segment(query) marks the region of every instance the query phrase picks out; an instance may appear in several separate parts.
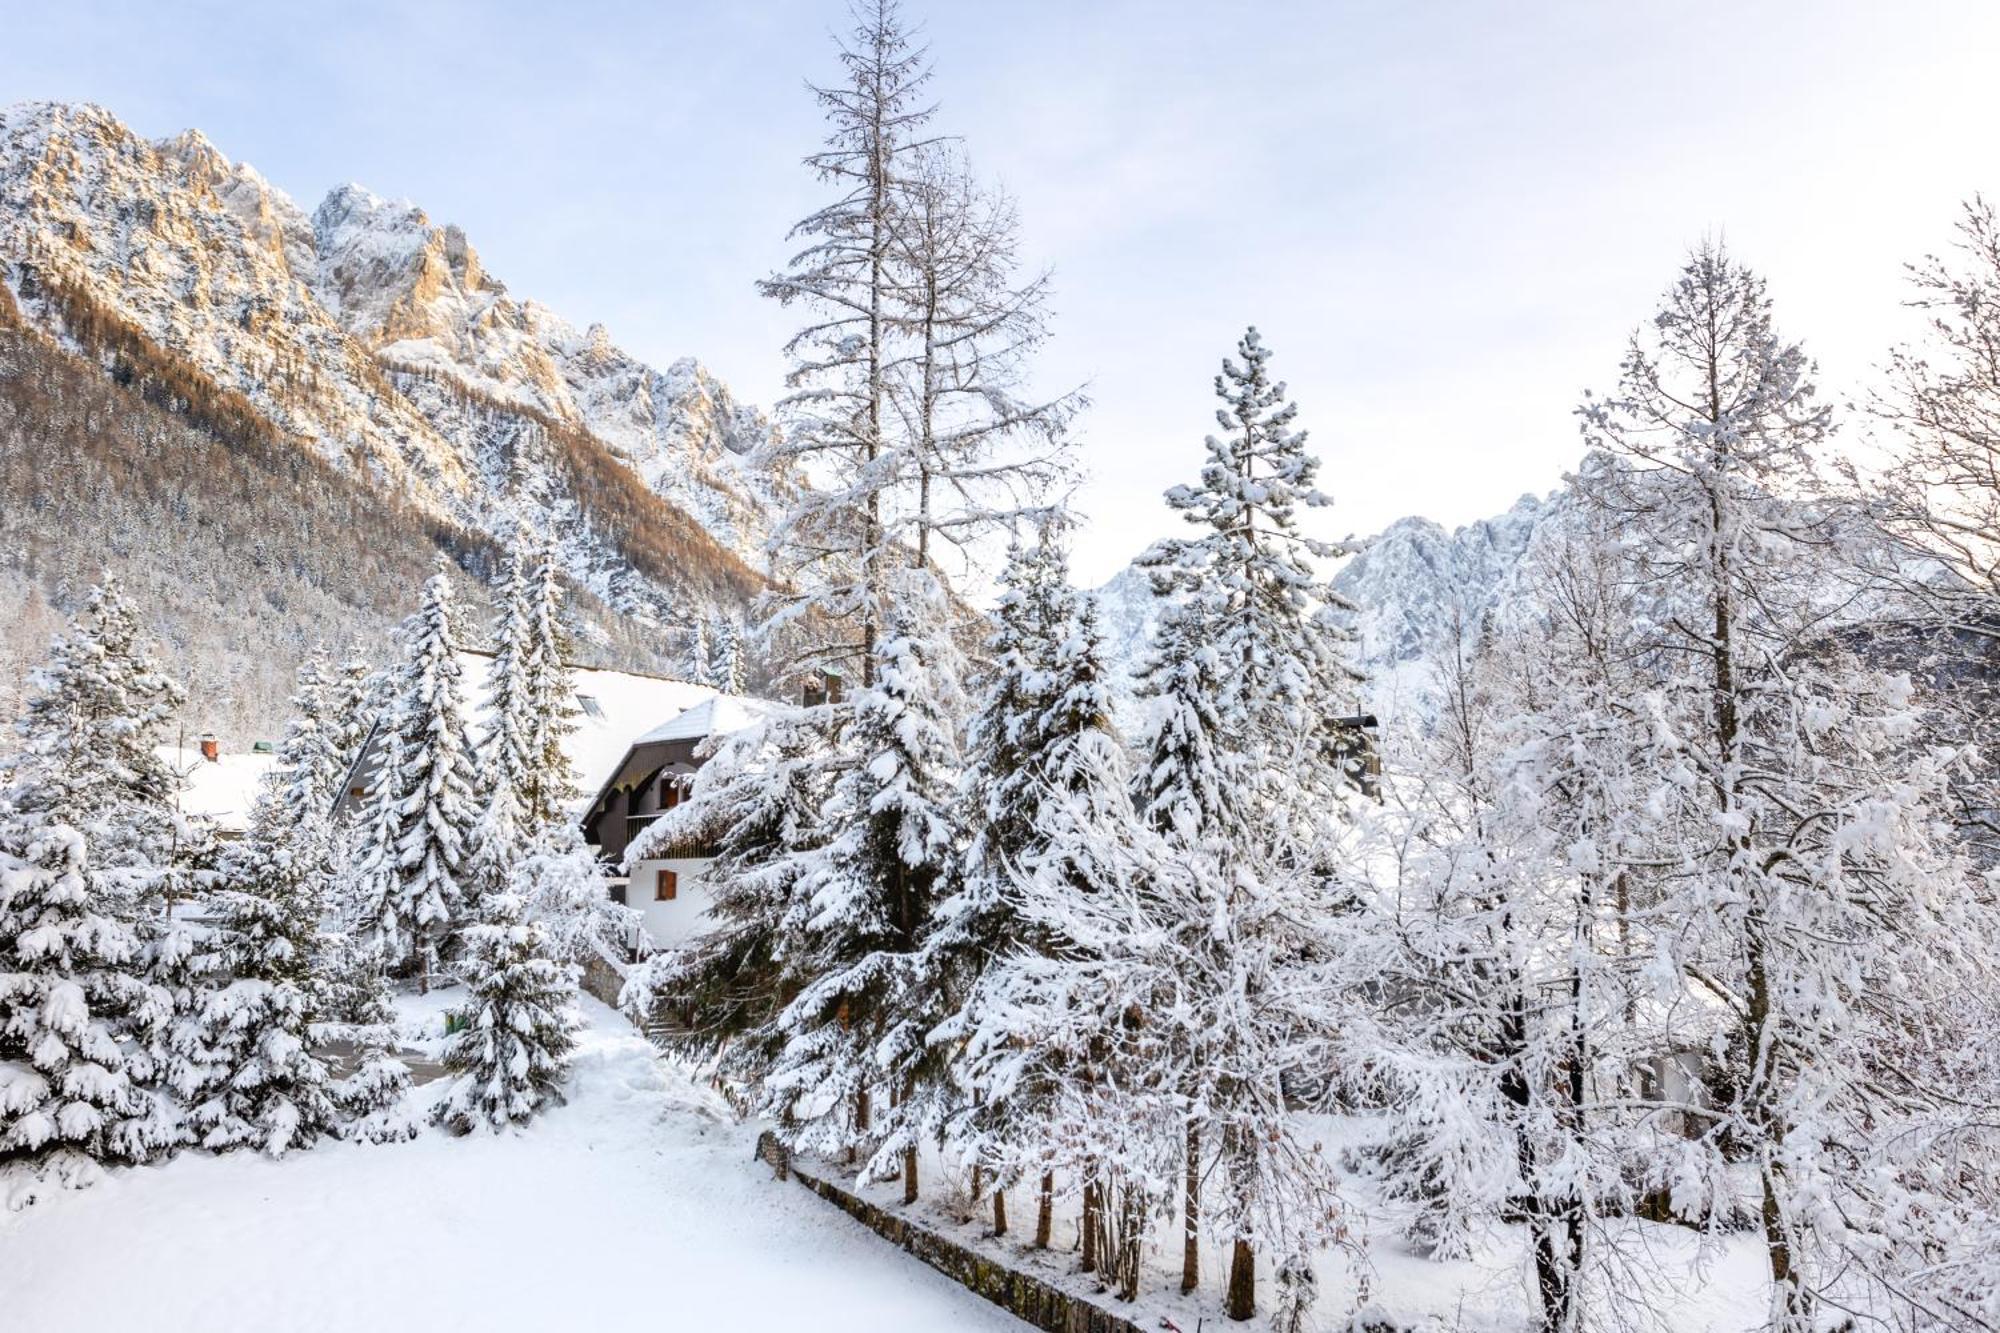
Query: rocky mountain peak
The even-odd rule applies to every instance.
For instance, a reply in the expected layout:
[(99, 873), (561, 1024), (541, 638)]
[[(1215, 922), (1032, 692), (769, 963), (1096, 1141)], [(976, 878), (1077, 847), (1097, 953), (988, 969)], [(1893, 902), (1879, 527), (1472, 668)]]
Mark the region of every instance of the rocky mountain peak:
[[(477, 532), (506, 533), (565, 515), (562, 544), (579, 579), (614, 605), (636, 610), (675, 603), (610, 548), (711, 542), (710, 555), (686, 546), (689, 561), (725, 561), (731, 571), (707, 576), (711, 587), (750, 579), (781, 483), (747, 461), (770, 427), (705, 372), (658, 371), (618, 347), (600, 326), (585, 335), (544, 307), (514, 299), (486, 268), (463, 228), (435, 223), (415, 202), (385, 199), (357, 183), (334, 188), (311, 214), (195, 129), (150, 144), (100, 107), (37, 102), (0, 110), (0, 275), (28, 322), (75, 349), (109, 357), (108, 336), (208, 393), (237, 395), (278, 434), (393, 491), (402, 502)], [(651, 560), (675, 579), (676, 562), (657, 553)], [(664, 502), (651, 513), (626, 488)], [(606, 509), (595, 521), (586, 483)]]

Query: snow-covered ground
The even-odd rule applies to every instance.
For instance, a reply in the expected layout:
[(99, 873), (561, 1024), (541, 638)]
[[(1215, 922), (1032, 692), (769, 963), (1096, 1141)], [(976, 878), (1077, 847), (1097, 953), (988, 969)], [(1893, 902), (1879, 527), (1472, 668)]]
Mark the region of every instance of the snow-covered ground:
[[(187, 1154), (164, 1166), (114, 1172), (101, 1185), (0, 1216), (0, 1329), (51, 1333), (341, 1330), (508, 1333), (593, 1328), (811, 1330), (815, 1333), (896, 1333), (900, 1330), (1019, 1331), (1021, 1323), (894, 1249), (837, 1211), (751, 1162), (755, 1129), (730, 1122), (716, 1098), (663, 1063), (615, 1012), (587, 999), (588, 1028), (574, 1062), (569, 1101), (517, 1136), (456, 1140), (435, 1132), (396, 1147), (326, 1144), (275, 1163), (255, 1156)], [(411, 1023), (441, 1032), (442, 996), (410, 1006)]]

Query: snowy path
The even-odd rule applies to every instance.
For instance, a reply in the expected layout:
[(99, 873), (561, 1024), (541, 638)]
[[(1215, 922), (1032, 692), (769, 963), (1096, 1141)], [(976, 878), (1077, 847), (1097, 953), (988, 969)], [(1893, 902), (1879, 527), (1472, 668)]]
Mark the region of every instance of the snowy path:
[(676, 1082), (615, 1013), (587, 1001), (591, 1027), (575, 1060), (570, 1102), (514, 1138), (453, 1140), (431, 1133), (408, 1145), (374, 1148), (332, 1143), (275, 1163), (241, 1154), (219, 1159), (191, 1153), (166, 1166), (119, 1173), (98, 1187), (0, 1218), (0, 1328), (46, 1333), (338, 1330), (515, 1333), (591, 1328), (809, 1330), (813, 1333), (1019, 1332), (1025, 1326), (875, 1238), (841, 1214), (750, 1163), (753, 1133), (710, 1116), (703, 1093)]

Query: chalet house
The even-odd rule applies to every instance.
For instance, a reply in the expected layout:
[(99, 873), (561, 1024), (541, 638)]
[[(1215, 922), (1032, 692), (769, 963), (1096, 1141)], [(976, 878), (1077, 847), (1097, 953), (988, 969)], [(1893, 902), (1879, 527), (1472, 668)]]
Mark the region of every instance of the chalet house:
[(706, 740), (753, 725), (767, 714), (771, 705), (752, 699), (717, 694), (638, 737), (605, 779), (582, 815), (583, 832), (612, 873), (612, 896), (638, 910), (655, 946), (680, 944), (698, 930), (709, 896), (703, 873), (714, 850), (692, 845), (671, 848), (668, 855), (625, 865), (627, 847), (639, 833), (686, 795)]
[[(701, 848), (662, 862), (648, 862), (629, 877), (616, 873), (631, 836), (685, 789), (685, 780), (699, 763), (696, 751), (706, 736), (749, 724), (768, 707), (757, 700), (722, 694), (711, 687), (669, 677), (573, 666), (574, 716), (564, 747), (581, 794), (575, 808), (588, 840), (606, 861), (608, 893), (640, 910), (647, 933), (659, 943), (687, 938), (701, 909)], [(484, 684), (492, 654), (461, 649), (457, 654), (470, 713), (468, 730), (475, 740), (485, 732)], [(370, 790), (379, 758), (378, 740), (371, 735), (345, 781), (334, 811), (336, 819), (351, 818)]]

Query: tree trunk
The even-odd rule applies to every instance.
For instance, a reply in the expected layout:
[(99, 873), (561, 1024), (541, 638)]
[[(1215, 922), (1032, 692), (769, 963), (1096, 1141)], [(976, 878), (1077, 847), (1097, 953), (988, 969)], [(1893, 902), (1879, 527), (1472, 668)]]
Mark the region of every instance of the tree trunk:
[(913, 1145), (905, 1148), (903, 1154), (903, 1202), (907, 1205), (917, 1201), (919, 1194), (917, 1150)]
[(1184, 1200), (1183, 1211), (1183, 1258), (1180, 1289), (1183, 1294), (1193, 1292), (1199, 1284), (1200, 1182), (1200, 1129), (1191, 1119), (1186, 1128)]
[(1231, 1320), (1246, 1321), (1255, 1316), (1255, 1263), (1253, 1251), (1249, 1241), (1238, 1238), (1233, 1244), (1224, 1311)]
[(1136, 1300), (1139, 1286), (1141, 1246), (1144, 1211), (1140, 1205), (1139, 1190), (1128, 1188), (1123, 1193), (1121, 1208), (1119, 1245), (1116, 1266), (1118, 1295), (1128, 1301)]
[(1007, 1219), (1005, 1191), (996, 1185), (993, 1194), (993, 1235), (1002, 1236), (1007, 1235)]
[(1042, 1249), (1049, 1248), (1052, 1236), (1053, 1189), (1053, 1173), (1045, 1171), (1040, 1178), (1037, 1220), (1033, 1248)]
[(970, 1196), (972, 1202), (978, 1202), (983, 1192), (983, 1168), (976, 1163), (971, 1167)]
[(1094, 1175), (1086, 1178), (1082, 1193), (1081, 1242), (1081, 1268), (1083, 1272), (1094, 1273), (1098, 1266), (1097, 1244), (1100, 1206), (1099, 1187)]

